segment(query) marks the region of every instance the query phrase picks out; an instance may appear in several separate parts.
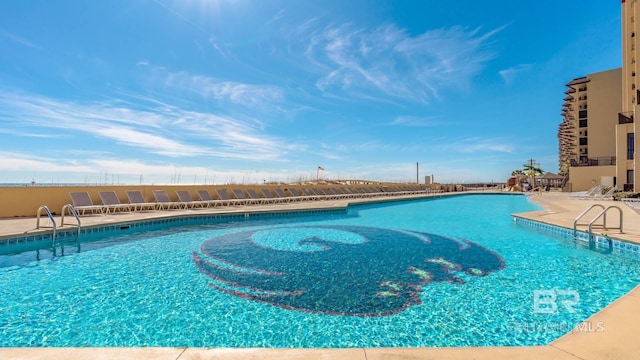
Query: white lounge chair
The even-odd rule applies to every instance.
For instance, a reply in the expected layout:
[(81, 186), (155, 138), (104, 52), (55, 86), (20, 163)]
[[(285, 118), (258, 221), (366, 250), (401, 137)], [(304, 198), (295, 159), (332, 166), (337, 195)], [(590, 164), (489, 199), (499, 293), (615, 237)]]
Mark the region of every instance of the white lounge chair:
[(187, 205), (179, 202), (173, 202), (170, 198), (165, 190), (153, 190), (152, 192), (156, 201), (161, 209), (174, 209), (187, 208)]
[(258, 204), (265, 204), (269, 203), (272, 204), (276, 202), (274, 201), (276, 200), (267, 198), (261, 197), (259, 195), (256, 191), (252, 189), (247, 189), (247, 193), (250, 199), (254, 201)]
[(215, 207), (219, 205), (229, 205), (229, 203), (223, 200), (219, 200), (213, 199), (209, 192), (206, 190), (197, 190), (196, 192), (200, 200), (200, 201), (205, 202), (211, 207)]
[(275, 197), (268, 189), (264, 189), (262, 190), (263, 194), (267, 197), (272, 197), (276, 199), (278, 203), (288, 203), (292, 200), (296, 200), (292, 197), (287, 195), (282, 189), (277, 188), (275, 189), (274, 189), (273, 193), (275, 193)]
[(245, 203), (246, 201), (241, 199), (237, 199), (231, 198), (226, 189), (224, 188), (222, 189), (216, 189), (216, 192), (221, 200), (225, 202), (229, 205), (241, 205)]
[(620, 200), (626, 205), (632, 209), (637, 213), (640, 214), (640, 198), (624, 198)]
[(88, 193), (89, 192), (69, 192), (70, 196), (75, 209), (79, 215), (84, 215), (87, 211), (92, 214), (98, 213), (103, 214), (105, 213), (105, 207), (101, 205), (94, 205)]
[(134, 211), (155, 210), (159, 210), (159, 205), (156, 203), (147, 202), (143, 195), (141, 191), (137, 190), (127, 190), (125, 192), (128, 198), (129, 204), (133, 206)]
[(131, 212), (131, 204), (121, 203), (115, 191), (100, 191), (99, 194), (103, 205), (104, 205), (106, 213), (111, 213), (111, 212), (115, 213), (117, 211), (124, 211)]
[(598, 192), (601, 192), (604, 187), (603, 185), (599, 185), (591, 188), (585, 191), (573, 192), (569, 194), (569, 197), (579, 199), (588, 198), (592, 196)]
[(176, 190), (176, 193), (178, 197), (179, 202), (185, 205), (185, 208), (201, 208), (208, 207), (209, 203), (206, 201), (198, 201), (194, 200), (187, 190)]

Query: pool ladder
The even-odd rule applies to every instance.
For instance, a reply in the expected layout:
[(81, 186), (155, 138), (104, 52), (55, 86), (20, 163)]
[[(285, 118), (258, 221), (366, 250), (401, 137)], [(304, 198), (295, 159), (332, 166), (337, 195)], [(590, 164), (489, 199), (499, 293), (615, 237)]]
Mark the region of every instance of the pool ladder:
[(75, 208), (70, 204), (67, 204), (63, 206), (61, 213), (61, 226), (64, 226), (64, 220), (66, 212), (68, 211), (70, 215), (74, 215), (73, 216), (76, 220), (76, 224), (69, 224), (67, 225), (73, 226), (77, 226), (77, 237), (78, 239), (80, 235), (81, 225), (81, 221), (77, 212)]
[(56, 238), (56, 223), (54, 218), (47, 206), (43, 205), (38, 208), (37, 214), (36, 229), (40, 229), (40, 220), (43, 210), (48, 217), (51, 224), (52, 229), (53, 227), (52, 238), (52, 244), (55, 244)]
[[(577, 217), (575, 219), (573, 225), (573, 233), (574, 239), (577, 238), (577, 225), (588, 225), (589, 242), (593, 241), (593, 230), (594, 226), (601, 226), (604, 230), (619, 229), (621, 234), (623, 231), (623, 215), (622, 210), (620, 207), (613, 205), (606, 207), (600, 204), (594, 204), (590, 206)], [(619, 227), (607, 227), (607, 220), (606, 213), (611, 209), (617, 209), (619, 213)], [(587, 223), (578, 224), (578, 221), (583, 217), (591, 210), (597, 207), (602, 209), (592, 220)], [(600, 219), (600, 218), (604, 219), (602, 225), (596, 224), (594, 223)]]

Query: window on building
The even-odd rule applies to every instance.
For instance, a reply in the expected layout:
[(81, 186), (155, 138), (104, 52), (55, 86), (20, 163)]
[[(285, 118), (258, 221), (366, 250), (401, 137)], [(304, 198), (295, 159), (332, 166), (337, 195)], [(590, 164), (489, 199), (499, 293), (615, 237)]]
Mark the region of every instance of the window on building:
[(627, 170), (627, 184), (634, 184), (634, 170)]
[(588, 122), (587, 119), (582, 119), (580, 120), (579, 121), (579, 127), (584, 128), (582, 127), (586, 127), (588, 126)]
[(634, 158), (634, 133), (628, 133), (627, 136), (627, 159), (629, 160), (633, 160)]
[(579, 110), (579, 119), (582, 119), (587, 118), (587, 110)]
[(588, 139), (585, 137), (579, 139), (579, 145), (588, 145)]

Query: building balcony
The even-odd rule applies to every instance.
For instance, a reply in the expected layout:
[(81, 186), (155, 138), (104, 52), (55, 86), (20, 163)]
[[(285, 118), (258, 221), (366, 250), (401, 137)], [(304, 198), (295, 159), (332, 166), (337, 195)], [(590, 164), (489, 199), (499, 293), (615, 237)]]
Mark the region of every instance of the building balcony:
[(616, 156), (604, 157), (593, 157), (593, 158), (581, 156), (580, 160), (570, 159), (570, 166), (574, 167), (589, 166), (605, 166), (616, 165)]
[(628, 111), (630, 112), (622, 112), (618, 114), (619, 120), (618, 119), (618, 124), (627, 124), (634, 123), (634, 116), (633, 111)]

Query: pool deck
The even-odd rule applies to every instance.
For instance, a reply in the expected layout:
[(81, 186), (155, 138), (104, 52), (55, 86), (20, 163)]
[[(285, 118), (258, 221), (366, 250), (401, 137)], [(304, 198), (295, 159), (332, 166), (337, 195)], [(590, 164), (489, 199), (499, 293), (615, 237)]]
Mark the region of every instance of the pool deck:
[[(546, 346), (524, 347), (436, 348), (360, 348), (338, 349), (236, 349), (214, 348), (0, 348), (0, 359), (181, 359), (361, 359), (365, 360), (384, 359), (626, 359), (637, 358), (640, 353), (640, 285), (588, 319), (583, 327), (567, 334)], [(566, 193), (551, 192), (531, 195), (529, 199), (545, 209), (517, 215), (522, 217), (554, 225), (571, 228), (576, 217), (592, 204), (597, 204), (618, 206), (622, 210), (624, 234), (620, 234), (618, 230), (597, 229), (596, 234), (606, 234), (614, 238), (640, 244), (640, 215), (621, 202), (607, 201), (594, 199), (584, 200), (573, 199)], [(284, 211), (307, 209), (341, 208), (353, 203), (394, 200), (399, 197), (390, 198), (358, 199), (297, 202), (288, 204), (264, 205), (197, 210), (177, 210), (86, 216), (82, 217), (83, 227), (110, 224), (162, 217), (209, 213), (234, 213)], [(13, 236), (34, 232), (35, 218), (0, 219), (0, 237)], [(614, 210), (608, 220), (609, 227), (618, 225), (618, 216)], [(598, 212), (594, 209), (585, 219), (591, 218)]]

